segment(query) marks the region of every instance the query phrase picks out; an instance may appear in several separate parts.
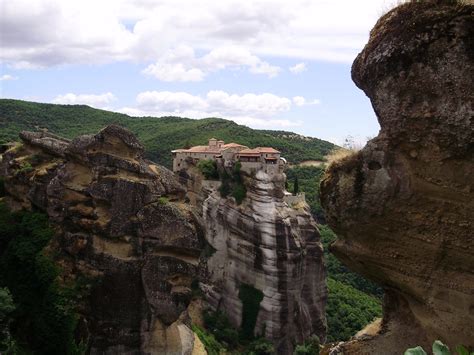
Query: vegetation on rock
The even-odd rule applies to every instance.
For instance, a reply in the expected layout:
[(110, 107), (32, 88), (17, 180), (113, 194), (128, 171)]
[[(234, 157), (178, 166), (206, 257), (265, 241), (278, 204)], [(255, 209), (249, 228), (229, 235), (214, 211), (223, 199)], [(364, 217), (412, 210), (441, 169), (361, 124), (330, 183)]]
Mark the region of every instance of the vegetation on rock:
[(207, 179), (218, 179), (219, 175), (217, 169), (216, 161), (211, 159), (206, 159), (204, 160), (200, 160), (197, 165), (197, 167), (203, 176)]
[(294, 352), (294, 355), (319, 355), (320, 351), (320, 342), (318, 337), (317, 336), (313, 336), (308, 339), (308, 340), (304, 342), (304, 344), (297, 345)]
[(287, 180), (288, 182), (286, 187), (287, 191), (294, 191), (294, 182), (297, 177), (298, 184), (298, 191), (306, 193), (305, 194), (306, 201), (310, 207), (311, 212), (317, 221), (320, 223), (324, 223), (324, 217), (319, 198), (319, 183), (324, 171), (324, 166), (294, 166), (286, 170)]
[[(433, 355), (451, 355), (452, 353), (447, 345), (437, 339), (432, 346), (432, 351)], [(408, 349), (404, 352), (404, 355), (427, 355), (426, 351), (420, 346)], [(474, 351), (470, 352), (467, 348), (462, 345), (456, 346), (456, 355), (474, 355)]]
[(222, 183), (219, 189), (220, 195), (225, 198), (230, 195), (235, 198), (236, 202), (240, 205), (246, 197), (246, 192), (247, 192), (241, 173), (241, 162), (237, 161), (232, 170), (232, 174), (227, 173), (224, 169), (220, 174), (220, 179)]
[(74, 354), (79, 352), (79, 348), (74, 339), (74, 332), (77, 320), (75, 296), (72, 288), (61, 285), (58, 280), (59, 270), (55, 263), (46, 253), (45, 249), (53, 235), (46, 216), (36, 212), (23, 212), (11, 213), (4, 203), (0, 203), (0, 287), (8, 287), (13, 298), (16, 308), (11, 314), (7, 315), (11, 336), (22, 352), (30, 352), (42, 354)]

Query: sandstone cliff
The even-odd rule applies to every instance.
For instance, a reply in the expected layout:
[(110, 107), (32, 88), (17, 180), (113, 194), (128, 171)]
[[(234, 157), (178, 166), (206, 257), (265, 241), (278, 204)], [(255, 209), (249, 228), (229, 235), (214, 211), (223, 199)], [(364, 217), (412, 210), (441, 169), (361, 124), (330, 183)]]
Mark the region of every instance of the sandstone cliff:
[(321, 194), (327, 220), (340, 237), (331, 248), (346, 265), (383, 286), (385, 290), (384, 319), (377, 335), (363, 337), (338, 347), (348, 354), (399, 354), (409, 347), (422, 344), (426, 350), (435, 339), (440, 339), (452, 348), (460, 344), (474, 348), (474, 198), (473, 194), (474, 168), (474, 126), (473, 119), (474, 67), (474, 5), (445, 5), (432, 1), (424, 3), (407, 3), (393, 10), (381, 18), (372, 31), (369, 42), (354, 62), (352, 69), (353, 80), (370, 98), (381, 127), (380, 134), (358, 153), (332, 165), (321, 185)]
[(79, 329), (89, 344), (90, 354), (149, 354), (154, 353), (191, 354), (195, 343), (187, 308), (191, 298), (191, 281), (197, 277), (203, 241), (201, 228), (191, 208), (183, 202), (185, 192), (171, 171), (143, 159), (143, 147), (129, 131), (116, 126), (108, 126), (96, 135), (79, 137), (69, 141), (44, 132), (24, 132), (20, 135), (23, 142), (11, 148), (3, 155), (2, 173), (5, 177), (6, 199), (12, 209), (35, 208), (46, 212), (57, 232), (54, 248), (59, 252), (59, 261), (63, 266), (65, 277), (72, 278), (85, 277), (92, 281), (91, 292), (81, 309), (82, 318)]
[(243, 326), (246, 306), (242, 300), (242, 287), (251, 286), (262, 296), (255, 323), (254, 334), (263, 335), (274, 342), (278, 354), (292, 354), (294, 345), (302, 342), (315, 333), (321, 340), (325, 339), (326, 326), (325, 313), (326, 296), (325, 269), (319, 233), (308, 206), (304, 203), (292, 208), (283, 201), (285, 174), (269, 175), (261, 171), (251, 175), (244, 174), (244, 182), (247, 188), (247, 195), (241, 205), (237, 205), (233, 198), (223, 198), (213, 185), (203, 189), (205, 197), (202, 203), (206, 239), (215, 251), (207, 261), (207, 282), (201, 283), (208, 302), (216, 309), (224, 311), (236, 327)]

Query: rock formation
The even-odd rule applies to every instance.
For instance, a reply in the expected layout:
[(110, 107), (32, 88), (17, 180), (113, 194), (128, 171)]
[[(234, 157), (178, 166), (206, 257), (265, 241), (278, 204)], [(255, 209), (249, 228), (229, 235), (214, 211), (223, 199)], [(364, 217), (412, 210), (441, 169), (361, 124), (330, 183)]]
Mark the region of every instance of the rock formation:
[(22, 142), (8, 148), (2, 157), (1, 173), (5, 178), (6, 200), (11, 209), (38, 209), (47, 213), (57, 233), (50, 248), (56, 251), (65, 279), (86, 279), (90, 285), (90, 293), (81, 305), (79, 329), (92, 354), (195, 354), (202, 345), (191, 330), (190, 307), (192, 283), (200, 285), (211, 307), (225, 311), (236, 328), (241, 326), (245, 306), (241, 298), (241, 287), (249, 287), (263, 295), (251, 329), (255, 335), (264, 335), (275, 343), (280, 354), (291, 354), (294, 346), (315, 333), (324, 341), (326, 328), (324, 309), (326, 297), (325, 272), (318, 230), (305, 202), (290, 207), (284, 200), (284, 175), (280, 173), (271, 176), (261, 171), (256, 174), (243, 174), (248, 197), (238, 206), (233, 198), (222, 198), (218, 191), (220, 182), (207, 180), (196, 170), (179, 178), (188, 184), (185, 189), (172, 172), (143, 159), (143, 147), (128, 130), (111, 125), (94, 135), (81, 136), (70, 141), (45, 132), (21, 132)]
[(292, 354), (295, 343), (302, 343), (311, 335), (316, 334), (321, 340), (325, 339), (326, 330), (325, 311), (326, 296), (325, 269), (319, 233), (306, 203), (302, 202), (297, 206), (290, 207), (284, 201), (284, 174), (269, 175), (261, 171), (252, 175), (244, 174), (244, 182), (247, 188), (247, 194), (242, 204), (238, 206), (233, 198), (223, 198), (215, 188), (209, 188), (207, 197), (203, 202), (203, 216), (207, 240), (215, 251), (207, 261), (208, 278), (202, 287), (211, 306), (224, 311), (235, 326), (240, 327), (243, 321), (244, 303), (241, 298), (242, 285), (246, 285), (261, 291), (263, 298), (258, 309), (254, 334), (263, 335), (274, 342), (278, 354)]
[(108, 126), (96, 135), (82, 136), (69, 141), (44, 132), (22, 132), (23, 143), (10, 148), (3, 156), (2, 167), (7, 195), (6, 199), (11, 208), (35, 208), (46, 212), (57, 231), (56, 245), (66, 277), (93, 279), (90, 294), (81, 311), (82, 319), (79, 327), (84, 339), (88, 339), (90, 354), (149, 354), (154, 353), (191, 354), (195, 341), (194, 333), (190, 330), (190, 320), (187, 310), (191, 297), (191, 281), (197, 278), (203, 241), (202, 231), (193, 211), (183, 200), (185, 192), (171, 171), (143, 159), (143, 147), (130, 132), (117, 126)]
[(352, 68), (353, 81), (369, 96), (381, 127), (380, 133), (359, 152), (331, 166), (321, 184), (321, 195), (328, 222), (340, 236), (331, 249), (347, 266), (383, 286), (385, 290), (384, 317), (378, 334), (353, 340), (339, 347), (346, 354), (399, 354), (409, 347), (421, 345), (428, 349), (434, 340), (439, 339), (453, 348), (461, 344), (474, 348), (474, 223), (474, 128), (473, 117), (474, 67), (474, 6), (454, 4), (447, 1), (432, 1), (423, 3), (407, 3), (391, 11), (380, 19), (372, 31), (369, 42), (356, 59)]

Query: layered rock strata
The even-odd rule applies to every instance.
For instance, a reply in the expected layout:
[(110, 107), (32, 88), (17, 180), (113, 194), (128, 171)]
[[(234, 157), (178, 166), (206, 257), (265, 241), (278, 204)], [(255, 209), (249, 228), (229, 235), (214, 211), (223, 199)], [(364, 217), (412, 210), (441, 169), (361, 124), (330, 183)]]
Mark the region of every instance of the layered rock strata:
[(143, 147), (130, 132), (117, 126), (108, 126), (96, 135), (82, 136), (69, 141), (44, 132), (22, 132), (21, 137), (23, 143), (10, 148), (3, 156), (2, 173), (5, 177), (6, 199), (12, 209), (33, 208), (46, 212), (57, 232), (55, 246), (60, 254), (59, 261), (69, 278), (84, 278), (92, 280), (90, 293), (81, 310), (82, 319), (79, 328), (91, 354), (155, 354), (159, 353), (178, 354), (192, 354), (195, 340), (187, 310), (191, 297), (191, 283), (199, 274), (199, 257), (203, 243), (202, 231), (193, 210), (183, 202), (185, 192), (171, 171), (143, 159)]
[(352, 79), (370, 98), (381, 127), (380, 133), (359, 152), (332, 165), (321, 184), (321, 194), (327, 220), (339, 237), (332, 247), (333, 252), (350, 268), (382, 285), (385, 290), (384, 317), (378, 334), (357, 339), (338, 347), (346, 354), (400, 354), (408, 347), (422, 345), (428, 350), (434, 340), (440, 339), (452, 348), (461, 344), (474, 348), (474, 197), (473, 192), (474, 170), (474, 119), (473, 104), (474, 80), (474, 6), (442, 1), (433, 1), (422, 3), (407, 3), (393, 10), (381, 18), (372, 31), (369, 41), (352, 66)]
[(247, 194), (241, 205), (237, 205), (233, 198), (223, 198), (213, 185), (203, 189), (209, 193), (203, 202), (203, 216), (206, 233), (206, 239), (214, 251), (207, 261), (208, 283), (202, 285), (208, 301), (215, 308), (225, 312), (236, 327), (242, 326), (244, 304), (240, 295), (243, 285), (251, 286), (264, 295), (259, 307), (254, 330), (254, 335), (262, 335), (273, 341), (278, 354), (292, 354), (295, 344), (304, 342), (309, 336), (314, 334), (324, 341), (326, 332), (325, 309), (326, 296), (325, 269), (319, 233), (306, 203), (291, 207), (283, 201), (285, 174), (268, 175), (261, 170), (254, 175), (245, 175), (244, 180), (247, 190)]

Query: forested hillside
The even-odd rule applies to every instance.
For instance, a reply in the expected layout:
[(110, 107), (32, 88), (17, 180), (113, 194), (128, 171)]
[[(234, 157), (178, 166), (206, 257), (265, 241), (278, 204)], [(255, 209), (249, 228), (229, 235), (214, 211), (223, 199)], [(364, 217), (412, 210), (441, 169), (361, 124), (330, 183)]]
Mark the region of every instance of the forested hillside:
[(290, 132), (280, 131), (258, 130), (236, 124), (235, 122), (218, 118), (210, 118), (199, 120), (175, 117), (133, 117), (123, 114), (97, 109), (82, 105), (61, 105), (38, 103), (7, 99), (0, 99), (0, 143), (18, 139), (18, 133), (23, 130), (31, 130), (46, 128), (51, 132), (69, 138), (75, 137), (81, 134), (94, 133), (110, 123), (119, 124), (133, 131), (145, 146), (148, 158), (160, 164), (171, 167), (171, 150), (188, 146), (206, 144), (209, 138), (214, 137), (228, 142), (233, 141), (252, 147), (261, 146), (271, 146), (281, 151), (283, 156), (293, 163), (298, 163), (307, 160), (321, 160), (335, 147), (332, 143), (315, 138), (304, 137)]

